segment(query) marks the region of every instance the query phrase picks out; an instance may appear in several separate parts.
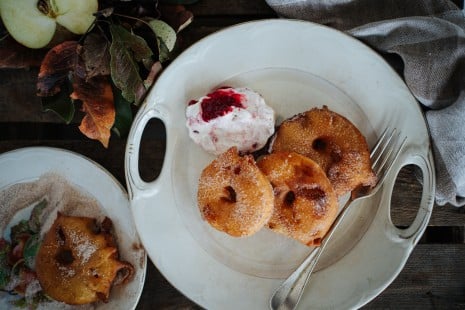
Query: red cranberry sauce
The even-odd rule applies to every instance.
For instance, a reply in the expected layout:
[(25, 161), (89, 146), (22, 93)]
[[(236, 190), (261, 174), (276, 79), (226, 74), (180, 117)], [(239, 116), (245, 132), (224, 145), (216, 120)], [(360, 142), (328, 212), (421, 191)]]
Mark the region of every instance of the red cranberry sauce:
[(244, 95), (237, 92), (230, 88), (221, 88), (207, 95), (205, 99), (204, 98), (201, 104), (202, 119), (206, 122), (218, 117), (225, 115), (233, 110), (233, 107), (244, 108), (242, 102), (244, 98)]

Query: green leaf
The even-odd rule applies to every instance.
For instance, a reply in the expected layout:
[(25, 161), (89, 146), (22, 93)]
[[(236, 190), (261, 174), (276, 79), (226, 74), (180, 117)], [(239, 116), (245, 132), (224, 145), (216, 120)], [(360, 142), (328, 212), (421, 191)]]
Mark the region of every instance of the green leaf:
[(12, 301), (11, 303), (14, 307), (22, 309), (26, 309), (28, 305), (28, 304), (25, 297)]
[(111, 76), (114, 83), (122, 92), (122, 96), (128, 101), (138, 104), (146, 91), (141, 77), (139, 73), (139, 67), (138, 62), (145, 62), (153, 56), (152, 52), (146, 41), (141, 37), (130, 32), (123, 27), (118, 25), (110, 25), (110, 30), (112, 37), (112, 43), (110, 47), (110, 52), (111, 58), (110, 62)]
[(34, 206), (29, 219), (28, 223), (30, 228), (32, 232), (36, 233), (40, 231), (41, 224), (40, 222), (40, 218), (43, 210), (47, 205), (47, 201), (44, 199), (38, 203)]
[(171, 58), (171, 54), (169, 50), (165, 44), (161, 41), (159, 44), (159, 61), (162, 63), (170, 59)]
[(10, 239), (11, 237), (11, 243), (14, 244), (18, 243), (20, 240), (20, 236), (25, 234), (29, 235), (30, 233), (30, 229), (29, 224), (27, 220), (21, 220), (20, 222), (12, 227), (11, 228)]
[(55, 113), (68, 124), (72, 121), (75, 112), (75, 108), (73, 100), (69, 97), (72, 91), (70, 83), (67, 82), (62, 84), (62, 90), (54, 96), (41, 97), (42, 107), (43, 111), (46, 112), (51, 111)]
[(28, 238), (28, 239), (24, 247), (23, 254), (25, 265), (32, 270), (34, 269), (35, 263), (35, 258), (40, 247), (40, 241), (39, 234), (37, 233)]
[(6, 266), (0, 266), (0, 289), (3, 290), (4, 290), (6, 285), (9, 283), (10, 279), (10, 268)]
[(125, 138), (128, 134), (133, 120), (133, 116), (131, 108), (131, 103), (124, 99), (122, 95), (120, 90), (113, 86), (113, 93), (116, 113), (115, 117), (115, 121), (112, 130), (121, 138)]
[[(40, 303), (41, 309), (47, 309), (47, 305), (45, 303), (54, 301), (52, 299), (44, 294), (43, 291), (39, 291), (34, 295), (30, 298), (27, 299), (24, 297), (10, 301), (11, 305), (15, 307), (15, 309), (17, 308), (31, 310), (37, 309)], [(67, 309), (67, 306), (63, 308)]]
[(161, 56), (162, 49), (161, 45), (164, 45), (167, 49), (169, 53), (174, 49), (177, 37), (174, 29), (162, 20), (154, 19), (149, 22), (149, 25), (156, 35), (158, 48)]

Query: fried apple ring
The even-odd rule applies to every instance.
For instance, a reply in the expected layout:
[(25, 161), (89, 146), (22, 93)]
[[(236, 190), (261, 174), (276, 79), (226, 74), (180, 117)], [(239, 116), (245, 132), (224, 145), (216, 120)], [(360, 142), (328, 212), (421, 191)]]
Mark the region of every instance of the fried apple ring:
[(313, 245), (318, 246), (337, 215), (338, 207), (338, 201), (330, 182), (319, 165), (309, 158), (294, 152), (277, 152), (265, 156), (258, 161), (257, 165), (270, 181), (273, 188), (275, 200), (275, 210), (267, 226), (272, 230), (295, 239), (309, 246)]
[(203, 218), (213, 227), (232, 236), (239, 237), (252, 235), (262, 228), (272, 216), (274, 199), (272, 187), (268, 180), (257, 167), (254, 158), (250, 155), (240, 156), (235, 146), (220, 155), (214, 160), (202, 171), (197, 195), (199, 208)]
[(122, 276), (120, 280), (124, 282), (130, 279), (135, 271), (132, 264), (118, 260), (118, 251), (112, 235), (108, 230), (111, 228), (111, 221), (107, 218), (100, 227), (95, 219), (87, 217), (68, 216), (58, 213), (57, 217), (50, 229), (45, 235), (36, 257), (35, 270), (40, 284), (45, 294), (56, 300), (72, 305), (80, 305), (100, 301), (107, 302), (109, 297), (111, 287), (120, 272)]
[(367, 143), (364, 136), (360, 132), (349, 120), (323, 106), (323, 108), (314, 108), (306, 112), (297, 115), (290, 119), (284, 121), (280, 126), (271, 143), (271, 152), (285, 151), (290, 152), (296, 152), (312, 159), (322, 167), (333, 186), (338, 197), (343, 195), (360, 186), (372, 187), (376, 184), (377, 179), (371, 168), (370, 156)]

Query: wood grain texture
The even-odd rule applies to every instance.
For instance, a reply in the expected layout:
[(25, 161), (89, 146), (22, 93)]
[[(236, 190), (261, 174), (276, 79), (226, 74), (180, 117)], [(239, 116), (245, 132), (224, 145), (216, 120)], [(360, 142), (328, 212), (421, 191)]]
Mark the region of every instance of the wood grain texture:
[[(400, 274), (380, 295), (363, 307), (365, 309), (465, 309), (465, 245), (445, 245), (439, 244), (427, 245), (421, 244), (416, 247)], [(145, 283), (144, 292), (137, 310), (160, 309), (201, 309), (198, 305), (187, 299), (178, 291), (166, 282), (154, 265), (150, 263), (148, 269), (148, 279), (153, 280)]]
[(0, 122), (60, 122), (60, 120), (54, 113), (43, 113), (40, 98), (36, 96), (36, 84), (38, 69), (4, 69), (0, 71)]
[[(42, 113), (40, 99), (35, 96), (35, 89), (39, 53), (21, 50), (12, 54), (10, 49), (3, 49), (0, 43), (0, 56), (4, 55), (3, 63), (8, 65), (0, 65), (0, 154), (10, 150), (31, 146), (46, 146), (62, 148), (80, 153), (97, 162), (110, 172), (125, 187), (124, 158), (126, 143), (124, 138), (112, 137), (108, 149), (104, 149), (98, 142), (87, 139), (78, 131), (79, 116), (69, 125), (65, 125), (54, 113)], [(450, 205), (442, 206), (435, 205), (427, 230), (399, 275), (378, 297), (362, 308), (369, 309), (465, 309), (465, 208), (457, 208)], [(201, 0), (194, 4), (186, 7), (194, 13), (194, 21), (190, 26), (181, 32), (182, 50), (208, 35), (232, 25), (253, 20), (278, 17), (263, 0)], [(202, 309), (169, 283), (153, 264), (149, 261), (144, 289), (137, 310), (160, 309)], [(413, 220), (417, 212), (422, 190), (415, 167), (408, 166), (400, 170), (392, 198), (391, 215), (393, 223), (400, 227), (407, 227)], [(157, 178), (163, 165), (166, 138), (161, 122), (153, 121), (145, 130), (140, 149), (140, 164), (139, 171), (143, 179), (148, 181)], [(383, 55), (398, 72), (402, 73), (402, 64), (399, 59), (390, 55)], [(462, 0), (453, 0), (457, 4), (462, 6)], [(17, 69), (6, 69), (12, 67)]]
[(27, 48), (20, 44), (15, 41), (10, 37), (8, 37), (3, 40), (0, 40), (0, 69), (7, 68), (26, 68), (35, 67), (39, 66), (43, 58), (46, 53), (46, 49), (31, 49)]
[[(105, 149), (99, 144), (94, 141), (88, 140), (69, 140), (65, 141), (59, 140), (46, 140), (36, 139), (38, 140), (16, 141), (0, 141), (0, 154), (8, 151), (26, 147), (43, 146), (60, 148), (75, 152), (85, 156), (99, 164), (107, 170), (126, 188), (124, 168), (124, 156), (126, 144), (126, 140), (116, 139), (110, 140), (109, 148)], [(144, 140), (141, 146), (140, 171), (141, 177), (145, 180), (155, 179), (160, 173), (162, 165), (165, 145), (165, 141), (149, 140)]]
[(202, 308), (186, 297), (170, 284), (156, 268), (151, 261), (150, 263), (149, 261), (147, 271), (145, 286), (138, 305), (136, 309), (139, 310), (164, 309), (168, 310), (175, 309), (202, 309)]
[(220, 1), (216, 0), (202, 0), (191, 5), (185, 6), (188, 10), (192, 11), (195, 17), (214, 16), (236, 16), (240, 15), (251, 16), (256, 15), (264, 18), (272, 16), (276, 16), (276, 13), (267, 5), (265, 1), (234, 0), (224, 0)]
[(465, 244), (450, 245), (436, 244), (422, 244), (417, 246), (400, 274), (384, 292), (371, 302), (364, 309), (465, 309)]

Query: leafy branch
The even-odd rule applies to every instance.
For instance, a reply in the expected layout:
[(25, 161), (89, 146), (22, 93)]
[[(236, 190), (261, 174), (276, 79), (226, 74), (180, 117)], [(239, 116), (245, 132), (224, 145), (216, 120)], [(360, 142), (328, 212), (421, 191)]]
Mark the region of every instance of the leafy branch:
[(83, 114), (79, 130), (88, 137), (99, 141), (107, 148), (112, 131), (121, 137), (127, 135), (132, 121), (133, 110), (142, 102), (150, 88), (163, 68), (176, 54), (180, 49), (178, 42), (179, 32), (192, 22), (193, 16), (178, 0), (176, 4), (160, 4), (156, 1), (140, 0), (126, 1), (102, 0), (98, 2), (100, 10), (94, 14), (96, 18), (90, 29), (76, 40), (67, 40), (56, 45), (47, 52), (41, 64), (37, 82), (37, 95), (42, 97), (43, 110), (56, 112), (67, 124), (76, 118), (77, 104)]

